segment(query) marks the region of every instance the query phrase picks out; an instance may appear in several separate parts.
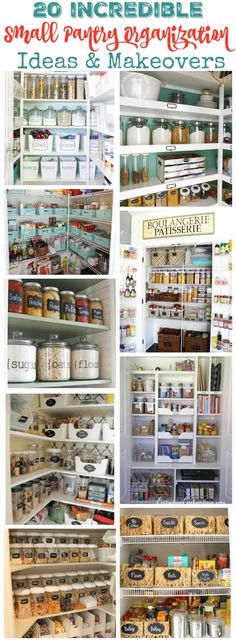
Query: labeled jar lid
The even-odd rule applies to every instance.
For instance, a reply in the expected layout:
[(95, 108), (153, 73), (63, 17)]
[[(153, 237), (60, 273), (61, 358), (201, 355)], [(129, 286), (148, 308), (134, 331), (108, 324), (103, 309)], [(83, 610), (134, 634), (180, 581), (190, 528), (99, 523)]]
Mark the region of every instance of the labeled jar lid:
[(67, 342), (65, 341), (60, 341), (59, 339), (59, 335), (57, 334), (50, 334), (49, 336), (49, 340), (38, 345), (38, 349), (40, 349), (54, 346), (59, 347), (69, 347)]
[(72, 590), (72, 586), (69, 584), (63, 584), (59, 586), (59, 590), (64, 592), (66, 591), (70, 591)]
[(58, 594), (58, 599), (59, 597), (59, 591), (57, 586), (52, 585), (50, 586), (45, 587), (45, 592), (48, 593), (54, 593)]
[(40, 582), (40, 580), (42, 576), (40, 574), (40, 578), (38, 574), (31, 574), (26, 576), (29, 580), (35, 579), (38, 579)]
[(8, 340), (8, 344), (11, 345), (28, 345), (35, 346), (35, 343), (31, 340), (23, 339), (23, 333), (19, 331), (13, 331), (12, 334), (12, 338), (11, 336)]

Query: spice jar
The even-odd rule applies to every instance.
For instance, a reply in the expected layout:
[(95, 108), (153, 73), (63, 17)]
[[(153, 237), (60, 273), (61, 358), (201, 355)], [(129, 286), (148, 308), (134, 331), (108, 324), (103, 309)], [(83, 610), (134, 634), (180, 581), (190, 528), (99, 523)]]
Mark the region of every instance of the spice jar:
[(121, 173), (120, 178), (121, 186), (127, 186), (129, 183), (130, 178), (129, 177), (129, 156), (125, 155), (121, 155), (120, 159), (121, 169)]
[(34, 382), (36, 379), (36, 347), (33, 341), (23, 339), (23, 335), (22, 332), (14, 331), (12, 337), (8, 341), (8, 356), (7, 360), (8, 382), (15, 383)]
[(171, 143), (176, 144), (188, 144), (189, 142), (189, 128), (186, 124), (185, 121), (179, 120), (180, 121), (175, 121), (174, 127), (172, 130)]
[(209, 197), (210, 191), (210, 185), (208, 183), (205, 183), (201, 184), (201, 196), (200, 194), (201, 199), (207, 199)]
[(73, 608), (73, 601), (72, 596), (73, 598), (72, 590), (72, 586), (70, 585), (63, 584), (59, 586), (60, 596), (61, 609), (63, 612), (67, 611), (71, 611)]
[(190, 143), (195, 144), (204, 143), (205, 141), (205, 135), (203, 125), (201, 121), (194, 121), (190, 126)]
[(127, 135), (127, 145), (149, 145), (150, 139), (150, 130), (146, 123), (148, 122), (148, 118), (137, 117), (133, 117), (135, 118), (131, 118), (128, 124)]
[(32, 616), (42, 616), (48, 613), (48, 609), (47, 594), (45, 593), (45, 589), (42, 587), (33, 587), (35, 588), (31, 588), (30, 595)]
[(149, 155), (147, 154), (143, 154), (141, 157), (141, 182), (143, 182), (144, 183), (149, 181)]
[(154, 128), (152, 132), (152, 143), (156, 145), (163, 145), (171, 143), (171, 127), (170, 123), (167, 119), (163, 118), (158, 118), (154, 120)]
[(10, 280), (8, 284), (8, 312), (11, 313), (16, 313), (20, 314), (23, 313), (23, 282), (20, 280)]
[(191, 201), (190, 189), (187, 187), (183, 187), (185, 188), (180, 188), (179, 193), (179, 204), (181, 205), (185, 205), (189, 202)]
[(18, 486), (18, 487), (12, 489), (11, 493), (12, 495), (12, 506), (13, 518), (14, 522), (18, 522), (23, 516), (23, 511), (22, 490), (22, 486)]
[(47, 317), (60, 319), (60, 296), (59, 291), (57, 287), (48, 286), (43, 288), (42, 293), (42, 305), (43, 317)]
[(88, 323), (89, 321), (89, 305), (88, 296), (77, 293), (75, 296), (76, 314), (76, 321), (82, 323)]
[(34, 282), (29, 282), (24, 284), (24, 314), (36, 316), (42, 316), (42, 297), (41, 284)]
[(70, 100), (74, 100), (76, 97), (76, 80), (74, 75), (68, 75), (68, 99)]
[(37, 355), (37, 373), (39, 381), (66, 381), (70, 379), (70, 349), (67, 343), (68, 342), (60, 341), (57, 334), (53, 335), (49, 335), (49, 342), (44, 342), (38, 346)]
[(32, 615), (31, 607), (30, 592), (28, 589), (19, 589), (14, 592), (14, 606), (16, 618), (23, 619), (30, 618)]
[(140, 155), (136, 154), (138, 155), (132, 155), (132, 180), (134, 184), (136, 184), (140, 182), (141, 178), (139, 164)]
[(103, 325), (103, 307), (101, 301), (97, 298), (90, 298), (88, 304), (89, 302), (89, 322), (96, 325)]
[(99, 378), (99, 351), (98, 346), (94, 344), (90, 344), (81, 340), (80, 343), (76, 344), (71, 347), (71, 380), (94, 380)]
[(47, 602), (48, 612), (50, 615), (54, 615), (60, 613), (61, 611), (60, 597), (60, 593), (57, 586), (53, 585), (51, 586), (46, 586), (45, 589), (45, 593), (47, 597)]
[(61, 319), (69, 321), (75, 321), (76, 319), (76, 310), (75, 299), (75, 295), (73, 291), (61, 291), (60, 303), (61, 311)]
[(205, 136), (205, 142), (208, 143), (217, 143), (218, 141), (218, 136), (217, 127), (216, 123), (212, 122), (208, 122), (206, 125)]
[(192, 185), (190, 189), (191, 195), (191, 199), (192, 201), (196, 201), (200, 199), (201, 191), (201, 189), (200, 185)]

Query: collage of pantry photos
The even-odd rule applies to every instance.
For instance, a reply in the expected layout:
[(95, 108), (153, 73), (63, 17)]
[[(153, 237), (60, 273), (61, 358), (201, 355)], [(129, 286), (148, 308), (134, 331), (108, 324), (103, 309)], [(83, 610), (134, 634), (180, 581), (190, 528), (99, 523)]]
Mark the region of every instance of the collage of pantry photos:
[(226, 222), (232, 207), (232, 72), (135, 72), (37, 73), (7, 72), (5, 83), (6, 118), (5, 127), (5, 286), (8, 303), (7, 325), (6, 422), (5, 546), (4, 551), (5, 638), (230, 638), (230, 545), (231, 477), (232, 243)]

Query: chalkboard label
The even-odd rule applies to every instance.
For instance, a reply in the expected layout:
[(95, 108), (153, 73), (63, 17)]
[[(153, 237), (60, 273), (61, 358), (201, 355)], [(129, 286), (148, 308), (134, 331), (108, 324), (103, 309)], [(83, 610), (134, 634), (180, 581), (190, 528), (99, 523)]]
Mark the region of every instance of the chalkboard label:
[(159, 623), (153, 623), (149, 625), (148, 626), (148, 632), (150, 632), (152, 634), (158, 634), (158, 635), (162, 634), (165, 630), (165, 628), (163, 624)]
[(46, 405), (50, 407), (52, 407), (56, 404), (56, 400), (52, 398), (50, 398), (46, 401)]
[(200, 571), (197, 573), (197, 577), (200, 582), (204, 582), (207, 583), (213, 581), (215, 577), (215, 573), (213, 571), (209, 570), (202, 570), (204, 571)]
[(204, 518), (200, 517), (196, 517), (192, 519), (192, 526), (196, 527), (194, 528), (199, 528), (199, 529), (203, 528), (207, 528), (209, 524), (208, 520)]
[(178, 519), (173, 517), (166, 517), (168, 518), (163, 518), (161, 521), (161, 525), (165, 528), (171, 528), (169, 529), (175, 528), (178, 524)]
[(90, 473), (95, 471), (96, 469), (96, 467), (91, 464), (88, 464), (84, 466), (84, 469), (85, 471)]
[(138, 630), (138, 626), (133, 623), (127, 623), (122, 626), (121, 629), (123, 633), (132, 635), (136, 633)]
[(50, 311), (58, 313), (60, 312), (60, 302), (56, 300), (50, 299), (48, 299), (47, 302), (47, 310)]
[(178, 580), (181, 576), (181, 572), (176, 569), (169, 569), (164, 572), (164, 578), (168, 581), (174, 581)]
[(85, 439), (88, 435), (88, 432), (84, 430), (78, 430), (80, 431), (76, 432), (76, 436), (81, 439)]
[(42, 307), (42, 298), (37, 296), (38, 295), (33, 296), (29, 295), (27, 298), (27, 307), (30, 308), (37, 309), (41, 309)]
[(131, 529), (141, 528), (143, 522), (142, 521), (140, 518), (133, 517), (126, 519), (126, 526)]
[(44, 433), (46, 437), (50, 438), (50, 439), (56, 436), (54, 435), (56, 434), (54, 430), (50, 429), (46, 429)]
[(136, 581), (139, 581), (143, 579), (145, 575), (145, 572), (141, 570), (137, 569), (133, 569), (129, 571), (128, 574), (129, 579)]
[(225, 526), (228, 527), (229, 527), (229, 520), (230, 519), (226, 518), (224, 524), (225, 522)]

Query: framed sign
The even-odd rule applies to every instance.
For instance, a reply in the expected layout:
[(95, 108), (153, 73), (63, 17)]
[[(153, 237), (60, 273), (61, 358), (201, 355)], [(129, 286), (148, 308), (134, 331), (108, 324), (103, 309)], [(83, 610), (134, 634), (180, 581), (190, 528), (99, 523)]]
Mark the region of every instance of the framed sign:
[(206, 214), (189, 214), (170, 217), (155, 218), (143, 221), (143, 240), (159, 238), (165, 239), (171, 237), (198, 235), (214, 234), (215, 228), (215, 222), (214, 213), (208, 213)]

